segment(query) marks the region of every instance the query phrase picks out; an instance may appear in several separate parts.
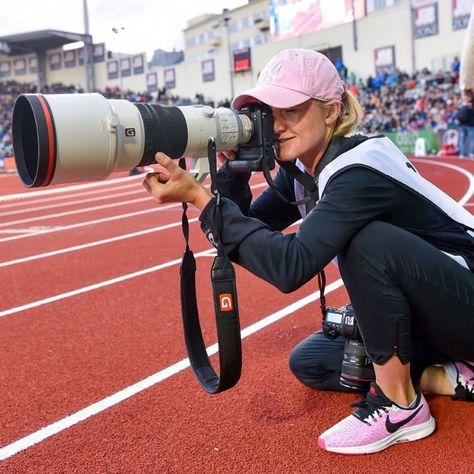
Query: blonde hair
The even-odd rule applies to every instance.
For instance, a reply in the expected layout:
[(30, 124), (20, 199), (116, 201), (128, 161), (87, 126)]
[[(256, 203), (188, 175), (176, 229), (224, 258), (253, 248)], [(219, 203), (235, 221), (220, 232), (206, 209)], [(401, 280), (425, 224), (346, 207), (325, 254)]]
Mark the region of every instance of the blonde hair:
[[(332, 135), (332, 138), (351, 135), (361, 124), (364, 114), (361, 106), (358, 101), (348, 89), (341, 103), (341, 110)], [(317, 101), (324, 107), (326, 107), (328, 103)]]

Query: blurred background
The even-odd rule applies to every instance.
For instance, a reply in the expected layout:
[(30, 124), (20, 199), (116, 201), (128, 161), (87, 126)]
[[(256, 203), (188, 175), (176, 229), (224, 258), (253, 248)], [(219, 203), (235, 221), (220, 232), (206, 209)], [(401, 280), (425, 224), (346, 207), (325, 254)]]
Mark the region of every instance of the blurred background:
[(304, 47), (320, 51), (331, 59), (365, 109), (364, 133), (386, 133), (405, 153), (442, 156), (459, 154), (459, 122), (456, 112), (462, 101), (458, 82), (460, 54), (473, 0), (270, 0), (188, 2), (174, 1), (172, 5), (152, 1), (114, 2), (107, 0), (77, 0), (58, 6), (56, 2), (19, 0), (21, 15), (13, 22), (5, 15), (0, 22), (0, 171), (14, 171), (11, 131), (11, 112), (16, 95), (24, 92), (65, 93), (100, 92), (107, 97), (172, 105), (205, 104), (228, 107), (234, 95), (254, 85), (263, 66), (278, 51), (292, 47)]

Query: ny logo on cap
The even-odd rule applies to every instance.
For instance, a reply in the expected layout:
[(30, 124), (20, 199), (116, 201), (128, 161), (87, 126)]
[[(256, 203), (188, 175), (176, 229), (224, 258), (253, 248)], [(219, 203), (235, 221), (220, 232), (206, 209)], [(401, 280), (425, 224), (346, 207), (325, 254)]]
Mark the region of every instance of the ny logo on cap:
[(261, 83), (267, 83), (277, 81), (279, 72), (281, 68), (281, 64), (276, 57), (261, 71), (261, 73), (258, 82)]

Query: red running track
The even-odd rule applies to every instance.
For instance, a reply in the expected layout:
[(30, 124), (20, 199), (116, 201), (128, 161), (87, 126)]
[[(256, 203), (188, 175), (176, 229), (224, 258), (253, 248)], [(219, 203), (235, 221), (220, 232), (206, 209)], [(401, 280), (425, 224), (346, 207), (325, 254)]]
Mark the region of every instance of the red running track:
[[(284, 295), (239, 267), (237, 271), (244, 357), (242, 379), (234, 389), (212, 397), (203, 391), (189, 369), (183, 340), (179, 302), (179, 262), (183, 249), (179, 206), (156, 206), (141, 187), (139, 177), (118, 176), (105, 182), (37, 191), (24, 190), (15, 176), (0, 176), (0, 265), (2, 292), (0, 311), (0, 356), (2, 360), (0, 402), (0, 473), (267, 473), (404, 472), (457, 473), (472, 472), (472, 447), (474, 427), (471, 404), (451, 401), (448, 397), (430, 397), (430, 405), (437, 422), (437, 432), (425, 440), (392, 447), (381, 453), (359, 457), (328, 454), (316, 446), (317, 435), (351, 412), (350, 403), (359, 397), (355, 395), (314, 391), (299, 384), (287, 369), (287, 356), (294, 345), (320, 326), (315, 281), (290, 295)], [(472, 211), (474, 204), (474, 162), (454, 159), (415, 159), (421, 173)], [(198, 258), (199, 305), (204, 336), (213, 354), (216, 350), (209, 272), (211, 261), (209, 244), (201, 234), (195, 211), (191, 211), (191, 246)], [(343, 305), (348, 299), (335, 268), (328, 269), (330, 305)], [(262, 190), (262, 176), (254, 175), (251, 184)]]

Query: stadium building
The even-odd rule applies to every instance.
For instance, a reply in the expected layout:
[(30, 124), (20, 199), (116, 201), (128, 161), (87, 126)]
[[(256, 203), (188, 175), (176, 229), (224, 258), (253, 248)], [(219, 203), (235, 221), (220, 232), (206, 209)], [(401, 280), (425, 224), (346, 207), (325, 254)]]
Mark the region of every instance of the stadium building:
[[(60, 83), (88, 91), (115, 88), (155, 94), (164, 88), (169, 95), (194, 98), (197, 92), (208, 101), (218, 102), (230, 98), (238, 92), (254, 85), (264, 64), (278, 51), (290, 47), (307, 47), (323, 52), (339, 67), (347, 69), (348, 81), (392, 71), (396, 69), (409, 73), (425, 68), (432, 71), (448, 69), (454, 57), (459, 55), (473, 0), (321, 0), (309, 1), (249, 0), (248, 4), (232, 10), (224, 9), (221, 15), (204, 15), (190, 20), (183, 32), (185, 46), (183, 55), (175, 55), (181, 62), (175, 64), (151, 62), (145, 53), (131, 55), (111, 52), (104, 43), (95, 44), (89, 35), (51, 30), (23, 33), (0, 37), (0, 81), (14, 80), (18, 82), (37, 83), (40, 89), (47, 84)], [(78, 40), (84, 43), (82, 47), (70, 49)]]

